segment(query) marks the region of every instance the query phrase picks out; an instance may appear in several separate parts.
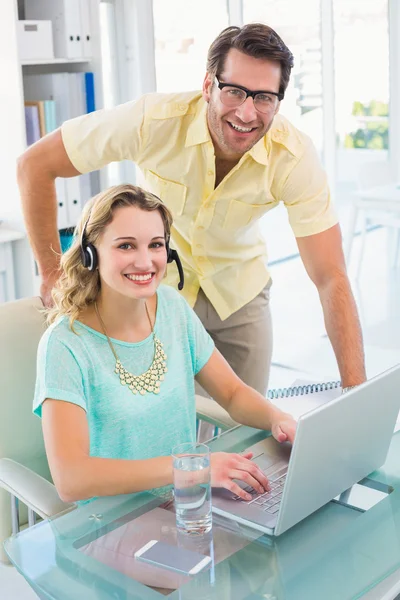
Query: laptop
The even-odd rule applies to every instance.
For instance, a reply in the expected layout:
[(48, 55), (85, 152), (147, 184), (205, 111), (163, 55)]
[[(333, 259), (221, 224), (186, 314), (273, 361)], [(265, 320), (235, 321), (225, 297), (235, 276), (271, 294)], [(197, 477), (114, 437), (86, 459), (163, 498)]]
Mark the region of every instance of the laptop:
[(268, 534), (278, 536), (348, 489), (378, 468), (385, 462), (400, 407), (400, 364), (363, 384), (301, 416), (298, 421), (296, 435), (293, 447), (287, 442), (280, 444), (270, 436), (248, 448), (243, 448), (244, 452), (253, 452), (253, 459), (270, 480), (271, 491), (261, 495), (240, 481), (240, 485), (252, 495), (251, 501), (245, 501), (229, 491), (221, 488), (213, 489), (212, 504), (214, 513), (224, 516)]

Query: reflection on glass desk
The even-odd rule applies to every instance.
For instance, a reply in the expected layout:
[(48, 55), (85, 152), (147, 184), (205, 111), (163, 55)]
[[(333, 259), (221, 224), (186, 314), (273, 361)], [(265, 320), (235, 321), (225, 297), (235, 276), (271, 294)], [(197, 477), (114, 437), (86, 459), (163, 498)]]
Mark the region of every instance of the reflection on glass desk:
[[(191, 536), (177, 534), (172, 506), (163, 499), (147, 493), (102, 498), (26, 530), (9, 539), (5, 546), (10, 559), (41, 599), (70, 600), (126, 600), (170, 598), (174, 600), (346, 600), (360, 597), (400, 567), (400, 433), (393, 437), (387, 461), (383, 467), (370, 476), (373, 480), (393, 486), (394, 491), (368, 511), (364, 513), (331, 502), (278, 538), (271, 538), (232, 521), (213, 516), (213, 530), (206, 536)], [(135, 551), (151, 539), (157, 539), (211, 556), (211, 567), (195, 576), (189, 577), (137, 561), (133, 556)], [(210, 445), (212, 451), (240, 451), (265, 437), (267, 433), (246, 427), (238, 427), (213, 440)]]

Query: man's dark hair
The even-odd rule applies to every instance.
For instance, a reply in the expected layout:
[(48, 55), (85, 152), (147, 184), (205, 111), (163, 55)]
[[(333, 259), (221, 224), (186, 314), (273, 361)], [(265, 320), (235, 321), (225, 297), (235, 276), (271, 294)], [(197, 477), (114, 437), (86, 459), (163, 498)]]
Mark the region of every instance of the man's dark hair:
[(231, 26), (223, 30), (214, 41), (209, 48), (207, 60), (207, 72), (214, 77), (218, 77), (223, 71), (225, 60), (229, 50), (233, 48), (251, 57), (276, 61), (280, 63), (281, 69), (281, 75), (279, 92), (284, 94), (289, 82), (290, 74), (293, 64), (293, 55), (277, 33), (273, 29), (266, 25), (259, 23), (253, 23), (242, 26), (244, 27)]

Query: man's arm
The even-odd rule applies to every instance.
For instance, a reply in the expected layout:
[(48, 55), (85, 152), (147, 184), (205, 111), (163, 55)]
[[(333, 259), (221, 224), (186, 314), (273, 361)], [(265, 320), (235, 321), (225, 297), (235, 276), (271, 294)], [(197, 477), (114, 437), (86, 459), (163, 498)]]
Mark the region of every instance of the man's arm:
[(301, 257), (308, 274), (318, 290), (323, 310), (326, 330), (331, 342), (337, 360), (343, 387), (360, 384), (366, 380), (362, 333), (355, 302), (348, 279), (342, 247), (342, 242), (340, 226), (336, 225), (323, 232), (305, 237), (296, 238)]
[(57, 205), (55, 187), (55, 178), (60, 177), (72, 177), (80, 174), (73, 165), (67, 155), (62, 139), (60, 128), (28, 148), (19, 158), (17, 174), (24, 216), (29, 240), (38, 265), (39, 273), (42, 281), (41, 294), (44, 303), (47, 307), (51, 301), (50, 292), (58, 276), (60, 247), (59, 237), (57, 227)]

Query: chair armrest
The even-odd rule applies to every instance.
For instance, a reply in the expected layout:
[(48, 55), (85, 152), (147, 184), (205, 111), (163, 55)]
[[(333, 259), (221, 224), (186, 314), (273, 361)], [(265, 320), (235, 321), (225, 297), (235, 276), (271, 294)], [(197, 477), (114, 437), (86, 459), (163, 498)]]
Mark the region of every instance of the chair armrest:
[(55, 515), (63, 511), (74, 508), (76, 505), (63, 502), (59, 497), (54, 485), (30, 469), (10, 459), (2, 458), (0, 461), (0, 487), (6, 490), (16, 497), (41, 517), (45, 519)]
[(230, 417), (228, 412), (219, 405), (216, 401), (209, 397), (206, 397), (196, 394), (195, 397), (197, 417), (201, 420), (206, 421), (214, 425), (223, 429), (229, 429), (239, 424)]

